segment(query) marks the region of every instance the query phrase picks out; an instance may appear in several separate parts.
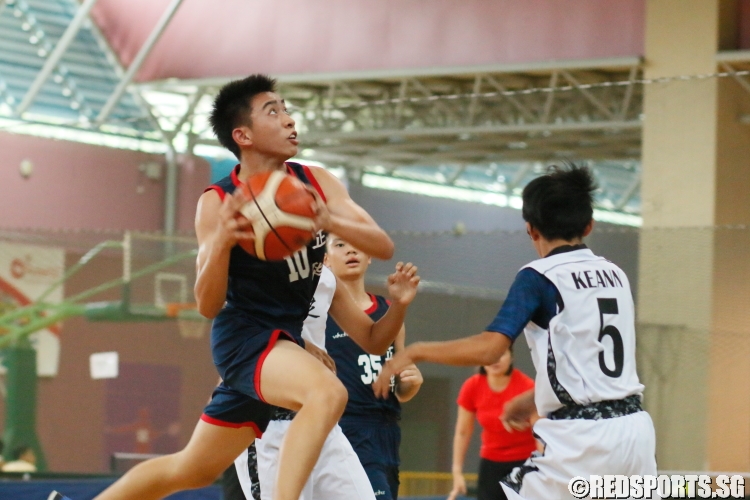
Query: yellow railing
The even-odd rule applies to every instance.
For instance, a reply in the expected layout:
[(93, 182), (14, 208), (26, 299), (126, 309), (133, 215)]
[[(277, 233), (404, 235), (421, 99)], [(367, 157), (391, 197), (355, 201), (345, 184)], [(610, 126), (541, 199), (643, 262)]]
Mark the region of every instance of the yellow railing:
[[(401, 471), (399, 475), (400, 482), (399, 493), (399, 497), (404, 496), (426, 496), (445, 495), (449, 494), (452, 488), (453, 482), (452, 474), (443, 472), (419, 472)], [(477, 480), (477, 474), (473, 473), (463, 474), (468, 488), (475, 489)]]

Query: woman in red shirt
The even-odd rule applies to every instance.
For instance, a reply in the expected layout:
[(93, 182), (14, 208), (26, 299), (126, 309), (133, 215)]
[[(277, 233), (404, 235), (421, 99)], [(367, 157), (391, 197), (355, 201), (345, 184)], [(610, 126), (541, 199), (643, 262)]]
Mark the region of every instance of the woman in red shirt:
[(480, 372), (466, 380), (461, 389), (458, 399), (458, 415), (455, 432), (453, 451), (453, 488), (447, 500), (453, 500), (460, 494), (466, 494), (466, 487), (463, 475), (463, 464), (473, 430), (475, 416), (482, 428), (477, 500), (490, 500), (507, 499), (498, 482), (514, 468), (521, 465), (536, 449), (536, 442), (530, 429), (518, 432), (507, 432), (500, 419), (505, 403), (517, 396), (534, 388), (533, 380), (512, 366), (512, 354), (509, 349), (496, 364), (480, 367)]

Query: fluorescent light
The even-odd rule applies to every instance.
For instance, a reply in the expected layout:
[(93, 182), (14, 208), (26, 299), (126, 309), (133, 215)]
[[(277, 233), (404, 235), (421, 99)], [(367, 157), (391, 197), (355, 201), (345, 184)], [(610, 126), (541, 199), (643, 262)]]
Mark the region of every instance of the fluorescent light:
[[(452, 186), (446, 186), (430, 183), (389, 177), (366, 173), (362, 177), (362, 184), (367, 187), (386, 190), (395, 191), (456, 200), (511, 208), (520, 210), (522, 206), (522, 197), (515, 195), (508, 195)], [(638, 227), (642, 226), (642, 217), (635, 215), (604, 210), (594, 209), (594, 217), (595, 221)]]
[(26, 122), (12, 119), (0, 118), (0, 131), (25, 135), (83, 143), (113, 148), (140, 151), (149, 153), (162, 154), (166, 152), (166, 145), (162, 142), (134, 137), (128, 137), (53, 125)]
[(362, 184), (367, 187), (424, 195), (433, 197), (453, 199), (463, 201), (473, 202), (504, 207), (518, 203), (514, 200), (510, 201), (507, 195), (452, 186), (445, 186), (431, 183), (388, 177), (366, 173), (362, 177)]

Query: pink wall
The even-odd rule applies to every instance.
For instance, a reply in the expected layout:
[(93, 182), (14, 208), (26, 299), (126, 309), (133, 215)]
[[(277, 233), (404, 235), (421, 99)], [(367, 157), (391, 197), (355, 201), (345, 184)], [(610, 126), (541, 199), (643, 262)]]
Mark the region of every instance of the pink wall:
[[(641, 55), (643, 51), (644, 0), (377, 0), (287, 0), (282, 4), (272, 0), (222, 0), (221, 2), (185, 1), (141, 70), (138, 79), (144, 81), (171, 77), (186, 78), (241, 75), (256, 72), (276, 74), (457, 66)], [(167, 6), (170, 0), (101, 0), (94, 9), (93, 16), (125, 64), (129, 64)]]
[[(0, 228), (84, 229), (101, 229), (155, 231), (163, 229), (164, 207), (164, 178), (154, 181), (146, 178), (138, 167), (145, 162), (164, 162), (163, 156), (5, 133), (0, 134)], [(210, 165), (202, 159), (190, 158), (181, 160), (177, 221), (179, 230), (192, 231), (195, 202), (210, 178)], [(25, 179), (19, 174), (19, 164), (26, 159), (31, 160), (35, 166), (31, 178)], [(143, 193), (137, 192), (140, 185)]]
[(204, 190), (210, 183), (211, 175), (211, 166), (207, 161), (199, 157), (182, 155), (178, 157), (179, 168), (178, 183), (178, 197), (176, 209), (176, 227), (178, 231), (194, 233), (194, 224), (197, 202)]
[(739, 49), (744, 50), (750, 49), (750, 0), (739, 0)]

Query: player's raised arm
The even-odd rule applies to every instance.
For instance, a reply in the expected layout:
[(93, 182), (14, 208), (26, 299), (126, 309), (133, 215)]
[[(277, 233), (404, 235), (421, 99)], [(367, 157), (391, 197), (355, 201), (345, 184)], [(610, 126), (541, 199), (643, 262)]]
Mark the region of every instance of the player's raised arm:
[(242, 223), (235, 218), (236, 210), (246, 201), (239, 190), (233, 195), (225, 194), (223, 202), (215, 190), (210, 190), (203, 194), (198, 202), (195, 225), (199, 248), (196, 264), (196, 282), (194, 288), (194, 293), (199, 313), (210, 319), (214, 318), (222, 308), (226, 299), (230, 253), (239, 239), (251, 239), (253, 234), (245, 227), (250, 222)]
[(406, 264), (398, 263), (395, 272), (388, 277), (388, 288), (392, 303), (385, 314), (378, 322), (373, 322), (371, 318), (359, 308), (349, 293), (342, 287), (337, 287), (329, 312), (338, 325), (364, 350), (370, 354), (383, 355), (394, 341), (402, 328), (407, 308), (414, 298), (420, 278), (416, 273), (418, 269), (410, 263)]
[(309, 167), (312, 173), (326, 197), (326, 204), (320, 203), (318, 226), (328, 232), (336, 234), (363, 252), (375, 258), (386, 260), (392, 258), (394, 251), (394, 246), (393, 242), (383, 229), (379, 227), (369, 214), (352, 200), (345, 188), (338, 179), (325, 169), (318, 167)]

